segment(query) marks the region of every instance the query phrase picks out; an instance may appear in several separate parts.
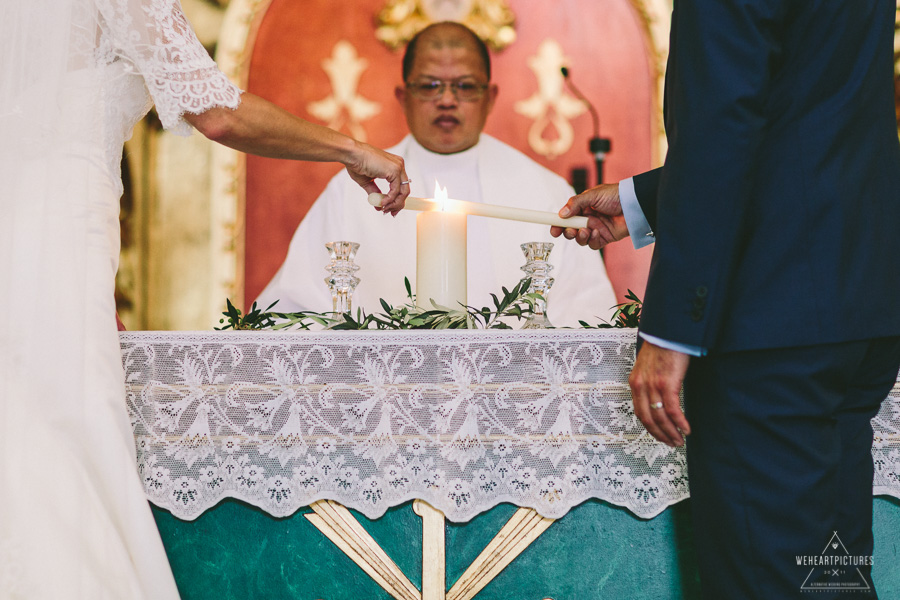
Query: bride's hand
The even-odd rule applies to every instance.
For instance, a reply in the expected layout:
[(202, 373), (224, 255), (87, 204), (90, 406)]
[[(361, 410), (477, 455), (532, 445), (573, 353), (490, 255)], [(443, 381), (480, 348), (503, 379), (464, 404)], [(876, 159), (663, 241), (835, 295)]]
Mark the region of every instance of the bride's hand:
[(375, 183), (374, 179), (386, 179), (391, 187), (378, 209), (395, 215), (405, 206), (405, 200), (409, 193), (408, 179), (402, 158), (386, 152), (361, 142), (356, 142), (357, 148), (353, 155), (352, 161), (346, 165), (350, 177), (368, 193), (377, 193), (381, 191)]

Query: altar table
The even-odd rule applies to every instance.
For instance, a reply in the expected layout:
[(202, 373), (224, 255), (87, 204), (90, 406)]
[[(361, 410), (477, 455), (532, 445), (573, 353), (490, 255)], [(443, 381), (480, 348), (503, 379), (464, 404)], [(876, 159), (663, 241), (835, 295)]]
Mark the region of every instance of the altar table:
[[(416, 598), (429, 570), (422, 524), (409, 508), (409, 500), (422, 501), (446, 514), (446, 581), (454, 585), (447, 598), (510, 598), (508, 578), (517, 571), (515, 597), (597, 598), (590, 590), (611, 593), (652, 587), (654, 598), (691, 598), (697, 589), (686, 503), (668, 509), (688, 497), (684, 450), (669, 448), (648, 436), (633, 414), (626, 379), (634, 358), (634, 330), (333, 332), (138, 332), (120, 334), (127, 383), (127, 400), (137, 443), (139, 469), (157, 518), (184, 597), (389, 598), (385, 578), (394, 584), (393, 598)], [(875, 494), (900, 498), (900, 387), (895, 386), (874, 423)], [(900, 503), (877, 498), (875, 577), (882, 595), (900, 588), (900, 577), (889, 565), (896, 563)], [(484, 563), (481, 575), (472, 570), (478, 553), (498, 530), (507, 531), (506, 544), (519, 546), (506, 564)], [(249, 574), (248, 564), (260, 573), (260, 555), (276, 553), (281, 564), (280, 589)], [(257, 557), (234, 558), (249, 547), (258, 549)], [(444, 526), (441, 520), (439, 559), (444, 562)], [(466, 578), (483, 581), (466, 596)], [(228, 585), (217, 589), (204, 576)], [(360, 559), (360, 548), (377, 556)]]

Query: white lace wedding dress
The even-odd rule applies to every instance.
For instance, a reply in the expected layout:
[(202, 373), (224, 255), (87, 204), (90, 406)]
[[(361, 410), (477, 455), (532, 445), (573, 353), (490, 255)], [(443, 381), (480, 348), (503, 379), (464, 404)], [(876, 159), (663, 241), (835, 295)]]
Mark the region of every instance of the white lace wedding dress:
[(118, 201), (122, 190), (119, 167), (123, 142), (154, 101), (164, 126), (184, 133), (190, 130), (180, 115), (217, 106), (237, 107), (241, 93), (220, 73), (193, 34), (176, 0), (4, 0), (0, 13), (0, 599), (81, 600), (170, 599), (179, 596), (135, 467), (133, 440), (125, 406), (122, 366), (114, 317), (114, 278), (119, 252)]

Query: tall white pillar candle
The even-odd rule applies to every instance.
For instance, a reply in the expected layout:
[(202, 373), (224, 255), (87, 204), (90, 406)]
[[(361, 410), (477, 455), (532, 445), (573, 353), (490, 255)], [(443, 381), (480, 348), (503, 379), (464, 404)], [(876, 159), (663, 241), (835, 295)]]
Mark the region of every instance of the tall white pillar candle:
[(466, 213), (438, 211), (425, 211), (417, 215), (417, 260), (416, 283), (416, 303), (420, 308), (433, 309), (431, 298), (439, 305), (457, 309), (467, 303), (467, 292)]

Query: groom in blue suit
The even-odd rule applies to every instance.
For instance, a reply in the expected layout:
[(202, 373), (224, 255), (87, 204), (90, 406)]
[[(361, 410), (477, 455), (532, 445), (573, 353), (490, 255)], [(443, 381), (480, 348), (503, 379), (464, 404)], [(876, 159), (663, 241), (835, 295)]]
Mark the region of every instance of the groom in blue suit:
[[(630, 380), (635, 413), (654, 437), (673, 446), (687, 442), (692, 511), (704, 598), (764, 600), (803, 597), (805, 589), (817, 589), (816, 597), (876, 597), (871, 579), (873, 466), (871, 421), (896, 379), (900, 362), (900, 146), (894, 112), (893, 45), (896, 0), (674, 0), (669, 61), (666, 77), (666, 128), (670, 147), (663, 167), (613, 185), (599, 186), (569, 200), (560, 215), (591, 215), (587, 229), (552, 230), (593, 249), (630, 234), (636, 246), (656, 241), (640, 327), (641, 345)], [(813, 568), (836, 533), (851, 560), (837, 569)], [(677, 396), (684, 383), (685, 414)]]

